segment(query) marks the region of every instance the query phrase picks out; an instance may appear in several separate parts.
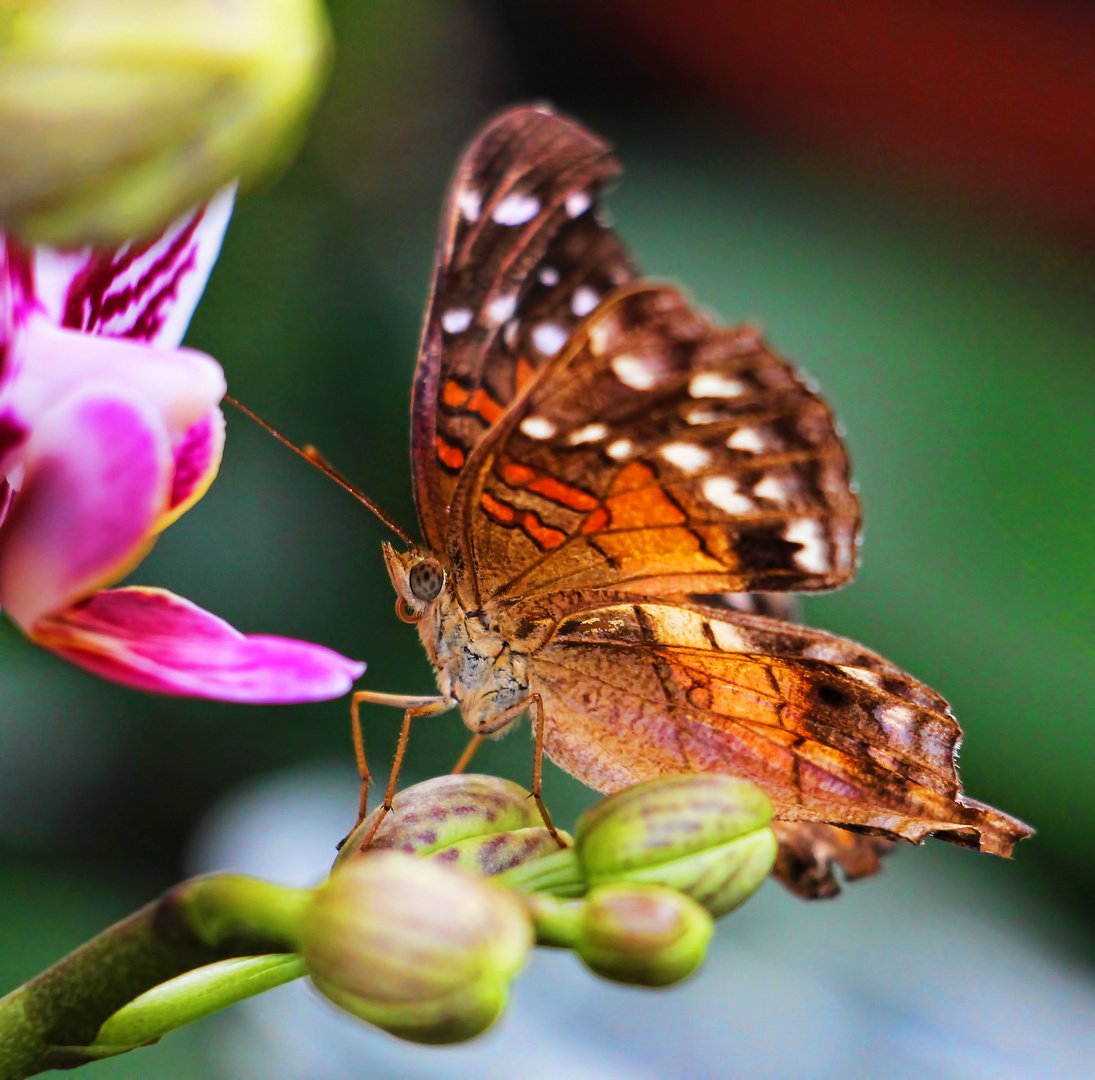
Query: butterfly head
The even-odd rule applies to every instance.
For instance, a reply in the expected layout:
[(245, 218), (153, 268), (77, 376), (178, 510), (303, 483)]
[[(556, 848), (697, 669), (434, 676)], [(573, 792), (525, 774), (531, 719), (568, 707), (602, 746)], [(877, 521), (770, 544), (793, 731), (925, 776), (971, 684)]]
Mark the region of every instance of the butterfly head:
[(391, 544), (385, 543), (383, 549), (386, 567), (398, 597), (396, 607), (397, 614), (404, 622), (417, 623), (424, 617), (431, 606), (444, 591), (447, 580), (446, 571), (436, 559), (415, 549), (404, 552), (397, 552)]

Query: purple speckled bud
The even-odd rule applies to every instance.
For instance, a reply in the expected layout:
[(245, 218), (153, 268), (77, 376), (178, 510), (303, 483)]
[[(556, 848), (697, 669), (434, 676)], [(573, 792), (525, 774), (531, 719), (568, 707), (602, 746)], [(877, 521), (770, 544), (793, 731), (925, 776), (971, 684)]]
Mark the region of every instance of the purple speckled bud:
[[(418, 784), (395, 795), (392, 812), (384, 818), (368, 850), (396, 850), (433, 859), (472, 872), (490, 876), (558, 850), (528, 792), (517, 784), (491, 775), (445, 775)], [(361, 853), (360, 839), (367, 835), (379, 811), (375, 811), (348, 838), (335, 862), (337, 867)]]

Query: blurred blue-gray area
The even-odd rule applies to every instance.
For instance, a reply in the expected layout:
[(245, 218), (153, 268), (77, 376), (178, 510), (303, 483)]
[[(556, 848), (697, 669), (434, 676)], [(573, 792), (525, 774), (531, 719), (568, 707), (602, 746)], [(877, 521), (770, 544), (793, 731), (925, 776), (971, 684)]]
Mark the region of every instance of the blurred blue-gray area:
[[(850, 589), (807, 602), (807, 621), (863, 641), (947, 695), (966, 732), (961, 770), (968, 793), (1030, 821), (1039, 831), (1010, 864), (938, 844), (897, 850), (879, 878), (850, 885), (836, 902), (803, 904), (771, 885), (723, 924), (704, 973), (676, 991), (653, 993), (610, 987), (565, 955), (540, 955), (518, 984), (513, 1011), (498, 1032), (464, 1049), (407, 1048), (328, 1011), (298, 985), (169, 1038), (159, 1047), (92, 1068), (101, 1077), (468, 1077), (528, 1077), (1088, 1077), (1095, 1044), (1095, 986), (1089, 897), (1095, 884), (1095, 664), (1092, 660), (1095, 384), (1095, 269), (1090, 248), (1010, 214), (771, 141), (705, 100), (670, 93), (636, 66), (612, 66), (603, 81), (565, 66), (584, 28), (548, 14), (526, 23), (492, 3), (410, 2), (332, 4), (340, 50), (333, 83), (301, 159), (276, 187), (241, 203), (188, 341), (222, 361), (233, 393), (298, 442), (312, 442), (403, 522), (414, 522), (408, 466), (408, 393), (441, 196), (457, 152), (482, 119), (508, 101), (548, 96), (615, 142), (626, 170), (610, 209), (647, 273), (683, 283), (702, 308), (760, 325), (778, 350), (817, 378), (846, 429), (867, 519), (861, 573)], [(356, 811), (346, 702), (265, 709), (153, 698), (105, 685), (30, 647), (5, 623), (0, 629), (0, 985), (6, 990), (190, 870), (230, 866), (300, 880), (319, 873)], [(357, 504), (238, 415), (231, 415), (225, 464), (208, 497), (167, 532), (133, 580), (174, 589), (245, 629), (317, 640), (370, 663), (362, 686), (394, 692), (430, 692), (433, 680), (413, 630), (397, 623), (379, 549), (385, 530)], [(466, 738), (452, 714), (418, 724), (407, 768), (418, 779), (450, 768)], [(475, 765), (527, 783), (532, 746), (522, 732), (486, 749)], [(553, 768), (545, 778), (547, 799), (565, 825), (593, 796)], [(370, 753), (381, 772), (394, 747), (398, 715), (377, 709), (365, 715)]]

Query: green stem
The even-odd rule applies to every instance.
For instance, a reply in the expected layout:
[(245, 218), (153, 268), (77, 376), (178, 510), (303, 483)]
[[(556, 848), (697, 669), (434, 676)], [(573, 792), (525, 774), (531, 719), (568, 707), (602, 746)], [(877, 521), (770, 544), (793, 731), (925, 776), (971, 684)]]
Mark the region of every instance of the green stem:
[(90, 1060), (87, 1051), (110, 1016), (142, 994), (186, 972), (232, 957), (293, 952), (298, 942), (295, 922), (311, 895), (309, 891), (283, 888), (237, 875), (216, 875), (181, 883), (158, 900), (111, 927), (0, 1001), (0, 1080), (20, 1080), (51, 1068), (71, 1067)]
[(586, 902), (582, 900), (564, 900), (538, 893), (527, 895), (524, 899), (533, 919), (536, 933), (536, 940), (539, 945), (562, 948), (574, 948), (580, 937), (585, 917)]

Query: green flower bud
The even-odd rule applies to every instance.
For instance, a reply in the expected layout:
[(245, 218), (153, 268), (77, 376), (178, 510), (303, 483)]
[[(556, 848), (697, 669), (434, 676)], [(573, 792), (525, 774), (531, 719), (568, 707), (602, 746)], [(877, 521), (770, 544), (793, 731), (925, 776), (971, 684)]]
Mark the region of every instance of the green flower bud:
[(770, 802), (760, 790), (745, 781), (717, 774), (693, 774), (661, 777), (635, 786), (601, 800), (582, 815), (576, 826), (576, 851), (589, 887), (612, 881), (648, 882), (666, 885), (690, 896), (717, 917), (737, 907), (759, 887), (773, 865), (778, 843), (768, 825), (772, 812)]
[(28, 239), (69, 246), (92, 242), (112, 243), (154, 232), (185, 209), (239, 176), (246, 187), (284, 165), (294, 153), (322, 86), (330, 47), (329, 26), (320, 0), (9, 0), (0, 11), (0, 221)]
[(692, 974), (703, 961), (713, 930), (713, 920), (706, 910), (693, 900), (679, 892), (659, 885), (617, 883), (599, 886), (591, 891), (583, 905), (584, 913), (579, 934), (573, 947), (591, 970), (614, 981), (651, 986), (663, 986), (678, 982)]
[(440, 1044), (469, 1039), (489, 1027), (506, 1005), (510, 982), (524, 962), (533, 939), (530, 916), (518, 897), (501, 887), (433, 862), (382, 850), (350, 861), (318, 889), (302, 924), (302, 953), (317, 989), (341, 1008), (400, 1037), (416, 1042)]
[[(538, 809), (527, 791), (515, 783), (491, 775), (445, 775), (417, 784), (394, 796), (392, 811), (385, 816), (368, 850), (397, 850), (449, 863), (468, 871), (490, 876), (531, 860), (555, 853), (559, 848), (542, 822)], [(380, 811), (376, 810), (347, 838), (335, 863), (339, 866), (361, 853), (360, 841), (367, 835)]]

